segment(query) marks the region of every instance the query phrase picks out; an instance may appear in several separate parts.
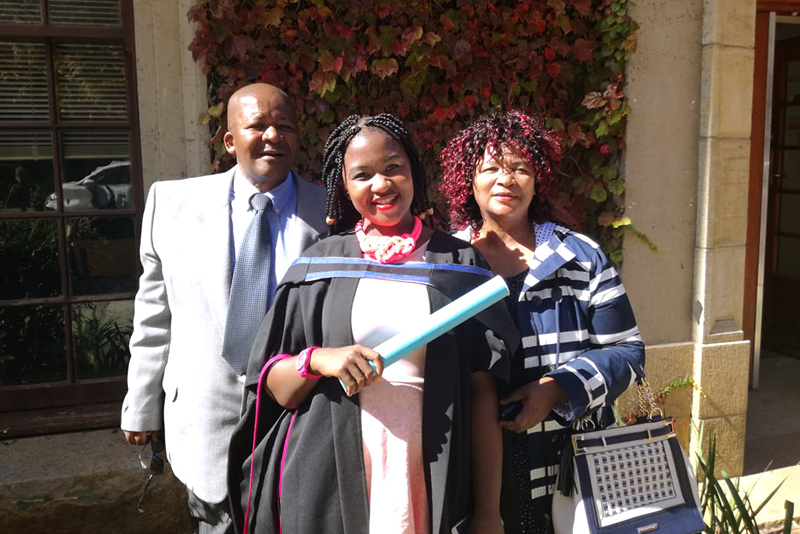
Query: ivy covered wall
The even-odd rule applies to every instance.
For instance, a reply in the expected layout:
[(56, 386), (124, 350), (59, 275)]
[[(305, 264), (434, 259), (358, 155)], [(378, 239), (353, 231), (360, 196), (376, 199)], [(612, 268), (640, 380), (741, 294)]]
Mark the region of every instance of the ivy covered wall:
[(369, 114), (388, 112), (401, 116), (413, 134), (427, 164), (433, 193), (438, 172), (436, 161), (442, 147), (470, 118), (499, 108), (516, 108), (544, 115), (549, 128), (559, 133), (564, 153), (564, 192), (555, 211), (561, 220), (598, 238), (615, 261), (622, 260), (621, 239), (626, 230), (636, 233), (624, 213), (625, 182), (619, 166), (624, 143), (626, 117), (631, 113), (624, 91), (626, 63), (635, 47), (635, 23), (629, 18), (629, 0), (411, 0), (401, 3), (391, 0), (210, 0), (197, 3), (187, 14), (198, 28), (190, 49), (209, 79), (209, 110), (203, 119), (213, 131), (214, 167), (220, 170), (232, 164), (222, 144), (225, 116), (224, 102), (242, 84), (259, 80), (282, 87), (297, 104), (303, 147), (297, 169), (307, 178), (317, 179), (325, 140), (337, 123), (352, 113)]

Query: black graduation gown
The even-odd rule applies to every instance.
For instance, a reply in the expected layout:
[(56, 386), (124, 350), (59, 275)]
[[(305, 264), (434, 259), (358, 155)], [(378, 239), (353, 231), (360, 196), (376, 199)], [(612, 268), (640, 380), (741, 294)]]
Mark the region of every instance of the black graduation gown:
[[(297, 354), (308, 346), (338, 347), (352, 345), (351, 308), (359, 277), (376, 275), (364, 272), (386, 270), (386, 266), (360, 260), (361, 253), (353, 233), (329, 237), (308, 249), (302, 258), (289, 269), (276, 293), (275, 301), (256, 338), (245, 383), (250, 394), (246, 412), (234, 432), (229, 454), (229, 489), (235, 524), (241, 533), (249, 497), (248, 532), (271, 534), (303, 534), (307, 533), (360, 534), (368, 532), (369, 510), (361, 437), (358, 395), (348, 398), (336, 378), (322, 378), (298, 410), (285, 410), (263, 393), (258, 408), (255, 402), (260, 373), (266, 361), (277, 353)], [(472, 496), (470, 429), (471, 372), (486, 370), (497, 376), (499, 389), (505, 385), (519, 336), (502, 301), (427, 345), (423, 402), (423, 453), (432, 533), (445, 533), (470, 513)], [(400, 265), (388, 267), (394, 274), (419, 276), (419, 282), (427, 284), (432, 312), (492, 277), (476, 249), (444, 233), (434, 232), (427, 247), (425, 262), (439, 267), (407, 269)], [(252, 481), (250, 485), (253, 443), (255, 450)], [(459, 270), (451, 264), (470, 266)], [(257, 435), (253, 435), (258, 412)]]

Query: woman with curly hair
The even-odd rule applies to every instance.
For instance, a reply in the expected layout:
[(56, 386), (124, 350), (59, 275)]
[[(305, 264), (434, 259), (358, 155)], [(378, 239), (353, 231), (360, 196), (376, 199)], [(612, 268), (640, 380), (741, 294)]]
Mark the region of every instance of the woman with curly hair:
[(465, 526), (470, 515), (473, 533), (502, 533), (499, 507), (502, 459), (496, 383), (506, 384), (511, 355), (519, 341), (505, 306), (501, 302), (387, 368), (373, 348), (493, 276), (481, 256), (469, 244), (423, 225), (419, 217), (429, 209), (423, 166), (408, 132), (397, 118), (384, 114), (371, 117), (351, 116), (335, 129), (325, 144), (322, 178), (326, 186), (328, 222), (333, 235), (309, 248), (285, 276), (253, 347), (246, 384), (252, 398), (231, 442), (230, 489), (237, 528), (244, 532), (354, 534), (370, 533), (443, 534)]
[(551, 221), (551, 200), (557, 196), (557, 175), (560, 158), (559, 143), (537, 118), (515, 110), (482, 117), (458, 133), (441, 153), (444, 176), (441, 190), (448, 199), (453, 224), (461, 231), (456, 234), (474, 245), (490, 264), (492, 271), (505, 277), (512, 294), (506, 300), (523, 340), (513, 360), (509, 393), (502, 397), (504, 438), (504, 472), (502, 506), (506, 532), (539, 533), (551, 532), (550, 511), (562, 443), (573, 422), (587, 417), (599, 425), (613, 424), (612, 402), (636, 379), (635, 370), (644, 365), (644, 348), (627, 295), (615, 269), (598, 245), (587, 237)]

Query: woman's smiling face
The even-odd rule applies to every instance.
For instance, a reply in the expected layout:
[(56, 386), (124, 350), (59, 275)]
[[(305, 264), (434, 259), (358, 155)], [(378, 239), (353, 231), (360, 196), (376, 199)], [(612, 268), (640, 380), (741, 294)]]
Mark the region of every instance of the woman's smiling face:
[(514, 214), (521, 214), (526, 217), (535, 193), (535, 183), (534, 168), (515, 148), (508, 146), (502, 146), (497, 149), (487, 147), (481, 160), (476, 167), (476, 173), (473, 183), (473, 193), (484, 219), (502, 217)]
[(414, 220), (410, 210), (414, 194), (414, 188), (410, 162), (403, 146), (396, 140), (379, 129), (367, 128), (355, 136), (347, 147), (344, 158), (344, 185), (347, 194), (356, 209), (368, 222), (364, 224), (364, 232), (392, 235), (410, 232), (414, 224)]

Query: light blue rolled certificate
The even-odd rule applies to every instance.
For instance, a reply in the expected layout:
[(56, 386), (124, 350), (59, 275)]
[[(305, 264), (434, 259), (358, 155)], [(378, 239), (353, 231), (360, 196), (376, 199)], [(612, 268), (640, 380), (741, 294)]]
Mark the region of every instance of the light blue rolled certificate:
[(382, 356), (385, 366), (391, 365), (494, 304), (508, 295), (509, 291), (504, 280), (500, 275), (495, 277), (470, 291), (426, 317), (413, 327), (402, 331), (372, 349)]
[[(389, 366), (415, 351), (446, 332), (454, 328), (509, 295), (509, 290), (502, 276), (498, 275), (465, 294), (431, 314), (425, 317), (412, 327), (404, 330), (378, 345), (373, 349), (382, 356), (385, 366)], [(343, 382), (342, 386), (347, 389)], [(370, 360), (369, 364), (374, 366)]]

